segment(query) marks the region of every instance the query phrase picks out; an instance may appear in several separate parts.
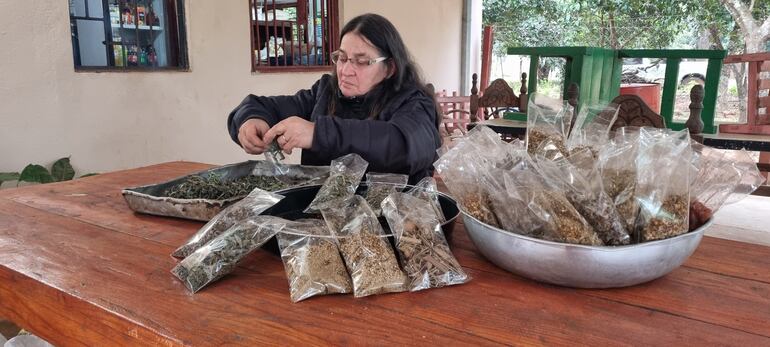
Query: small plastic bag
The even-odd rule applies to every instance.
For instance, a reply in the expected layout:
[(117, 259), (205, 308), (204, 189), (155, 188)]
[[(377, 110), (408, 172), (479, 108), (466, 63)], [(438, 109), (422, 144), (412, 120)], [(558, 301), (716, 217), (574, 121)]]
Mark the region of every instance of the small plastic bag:
[(639, 205), (634, 197), (637, 183), (637, 175), (636, 158), (638, 150), (639, 128), (631, 127), (625, 127), (617, 130), (612, 140), (601, 149), (599, 156), (600, 167), (604, 191), (614, 203), (616, 209), (621, 218), (628, 233), (633, 237), (636, 219), (639, 211)]
[(248, 196), (228, 207), (215, 216), (193, 235), (186, 243), (175, 250), (172, 254), (173, 257), (180, 258), (185, 258), (202, 246), (234, 225), (238, 224), (250, 217), (258, 215), (274, 205), (281, 200), (283, 196), (255, 188)]
[(331, 235), (324, 221), (319, 219), (297, 221), (284, 228), (276, 236), (289, 283), (290, 295), (292, 302), (297, 302), (314, 296), (332, 294), (353, 292), (351, 281), (339, 252), (337, 241)]
[(765, 180), (759, 171), (753, 159), (746, 150), (734, 151), (718, 150), (692, 141), (693, 156), (698, 158), (698, 170), (691, 183), (689, 225), (690, 232), (706, 223), (728, 200), (732, 196), (736, 194), (735, 198), (742, 198), (756, 190)]
[(367, 189), (365, 197), (370, 206), (376, 215), (380, 216), (382, 213), (381, 205), (383, 200), (391, 193), (400, 191), (406, 186), (409, 177), (407, 175), (387, 173), (367, 173), (366, 176)]
[(528, 104), (526, 147), (529, 154), (533, 156), (540, 154), (542, 155), (544, 150), (543, 146), (547, 144), (552, 146), (564, 156), (568, 155), (568, 150), (566, 146), (566, 140), (571, 124), (571, 108), (566, 101), (551, 99), (539, 94), (535, 93), (530, 96)]
[(637, 173), (638, 180), (634, 198), (639, 202), (640, 208), (639, 216), (636, 221), (635, 230), (641, 242), (670, 238), (687, 232), (689, 228), (689, 202), (690, 172), (692, 151), (690, 143), (689, 133), (686, 129), (678, 132), (665, 129), (649, 128), (645, 127), (639, 130), (639, 147), (635, 165), (640, 169)]
[(407, 277), (401, 269), (394, 253), (377, 218), (363, 197), (355, 195), (333, 209), (322, 210), (325, 221), (338, 240), (341, 253), (352, 279), (354, 296), (361, 297), (376, 294), (406, 291)]
[(547, 240), (566, 243), (598, 246), (604, 244), (593, 229), (571, 204), (562, 192), (547, 185), (542, 177), (531, 171), (526, 171), (513, 174), (505, 175), (506, 188), (510, 197), (522, 202), (530, 210), (520, 218), (521, 229), (527, 231), (526, 235), (541, 238)]
[(269, 216), (255, 216), (232, 226), (178, 263), (171, 271), (174, 275), (180, 279), (191, 292), (195, 293), (207, 285), (232, 272), (240, 260), (253, 251), (260, 247), (284, 227), (288, 221), (277, 217)]
[(432, 177), (426, 177), (421, 180), (412, 188), (406, 193), (430, 203), (431, 208), (439, 220), (440, 224), (446, 222), (446, 218), (441, 207), (438, 197), (438, 190), (436, 180)]
[(430, 288), (435, 288), (464, 283), (468, 281), (469, 277), (463, 270), (452, 253), (440, 225), (439, 221), (433, 213), (430, 203), (422, 199), (403, 193), (396, 192), (389, 195), (383, 202), (383, 212), (394, 235), (396, 248), (399, 254), (405, 271), (410, 281), (408, 286), (410, 291), (417, 291)]
[(280, 177), (286, 175), (289, 170), (288, 166), (284, 165), (283, 161), (285, 157), (279, 144), (276, 137), (270, 144), (267, 149), (264, 153), (265, 159), (271, 166), (273, 170), (276, 177)]
[(586, 149), (590, 150), (594, 160), (598, 159), (600, 149), (606, 145), (609, 140), (609, 133), (612, 125), (617, 118), (619, 107), (617, 104), (598, 104), (600, 105), (583, 106), (579, 112), (574, 125), (568, 137), (566, 145), (570, 153)]
[(357, 154), (352, 153), (333, 160), (330, 165), (330, 175), (319, 190), (316, 196), (304, 212), (309, 214), (322, 212), (321, 210), (330, 208), (354, 195), (361, 180), (368, 166), (367, 162)]

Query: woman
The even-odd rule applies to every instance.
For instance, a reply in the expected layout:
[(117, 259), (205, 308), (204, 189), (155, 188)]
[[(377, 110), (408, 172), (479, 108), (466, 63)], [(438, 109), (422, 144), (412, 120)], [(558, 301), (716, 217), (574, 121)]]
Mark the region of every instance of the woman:
[(287, 154), (298, 148), (303, 149), (301, 162), (305, 165), (328, 165), (332, 159), (351, 153), (356, 153), (368, 161), (370, 171), (409, 174), (411, 184), (432, 173), (432, 166), (440, 140), (437, 124), (439, 120), (434, 98), (426, 88), (397, 30), (386, 18), (375, 14), (364, 14), (353, 19), (342, 29), (339, 50), (332, 53), (331, 58), (336, 65), (335, 70), (331, 75), (325, 75), (308, 90), (302, 90), (291, 96), (262, 97), (250, 95), (228, 116), (228, 128), (232, 139), (249, 154), (262, 154), (274, 139)]

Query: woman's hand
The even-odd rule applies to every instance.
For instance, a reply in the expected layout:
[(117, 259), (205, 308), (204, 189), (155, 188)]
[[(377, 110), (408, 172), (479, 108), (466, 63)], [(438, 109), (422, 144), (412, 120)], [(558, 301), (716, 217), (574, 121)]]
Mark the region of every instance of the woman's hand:
[(285, 153), (290, 154), (294, 148), (308, 149), (312, 146), (314, 130), (314, 123), (296, 116), (293, 116), (285, 119), (269, 129), (263, 138), (264, 142), (268, 144), (276, 138), (278, 143)]
[(245, 152), (251, 154), (262, 154), (267, 148), (270, 142), (264, 141), (263, 139), (270, 128), (267, 122), (261, 119), (253, 118), (244, 122), (239, 128), (238, 139)]

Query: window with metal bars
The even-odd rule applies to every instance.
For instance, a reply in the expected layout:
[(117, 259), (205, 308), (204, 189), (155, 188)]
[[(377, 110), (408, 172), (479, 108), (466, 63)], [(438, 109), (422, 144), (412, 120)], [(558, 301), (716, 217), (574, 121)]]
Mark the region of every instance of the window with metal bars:
[(338, 19), (338, 0), (249, 0), (251, 24), (252, 71), (267, 72), (275, 72), (321, 70), (328, 70), (331, 65), (331, 53), (337, 49), (339, 28)]
[(186, 70), (188, 67), (184, 19), (184, 0), (69, 0), (74, 65), (76, 70), (113, 70), (117, 71), (176, 70)]

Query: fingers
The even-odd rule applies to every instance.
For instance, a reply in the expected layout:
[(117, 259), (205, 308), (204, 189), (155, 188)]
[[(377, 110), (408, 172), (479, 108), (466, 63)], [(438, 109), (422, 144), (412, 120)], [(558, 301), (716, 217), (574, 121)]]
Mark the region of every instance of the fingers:
[[(273, 127), (268, 130), (264, 135), (262, 139), (265, 143), (270, 143), (275, 140), (278, 136), (282, 135), (286, 132), (286, 128), (285, 124), (282, 123), (284, 122), (280, 122)], [(280, 142), (279, 145), (281, 144)]]
[(243, 124), (239, 130), (238, 138), (241, 145), (247, 153), (252, 154), (260, 154), (265, 151), (267, 147), (265, 142), (260, 138), (260, 132), (256, 125), (257, 122), (248, 121)]

